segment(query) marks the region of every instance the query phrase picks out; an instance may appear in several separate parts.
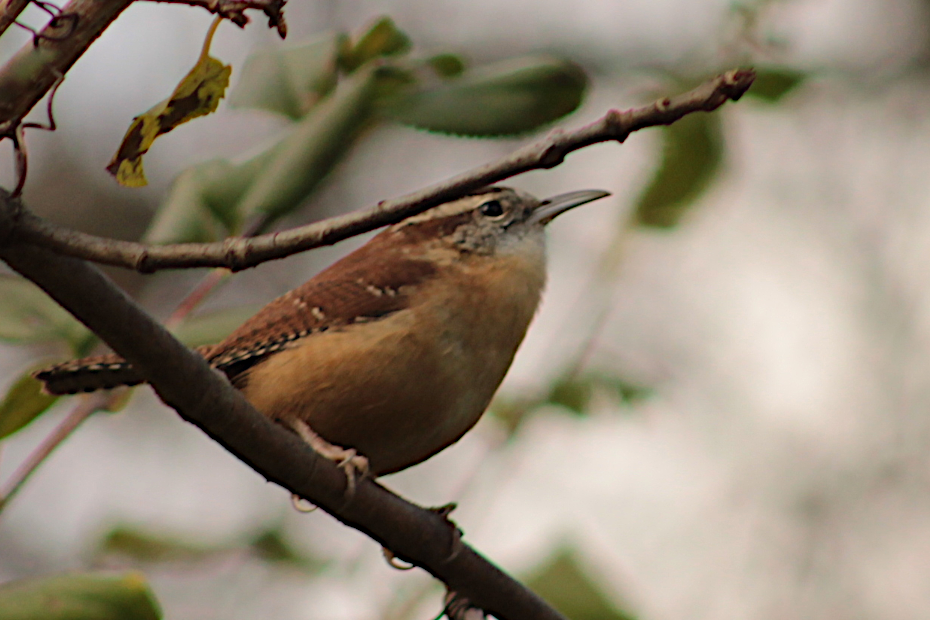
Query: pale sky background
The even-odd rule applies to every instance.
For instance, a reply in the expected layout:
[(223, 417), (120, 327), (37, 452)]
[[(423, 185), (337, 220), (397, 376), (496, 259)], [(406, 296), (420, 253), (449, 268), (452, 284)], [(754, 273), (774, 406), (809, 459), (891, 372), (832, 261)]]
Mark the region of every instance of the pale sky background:
[[(594, 288), (611, 312), (589, 364), (653, 388), (654, 396), (630, 408), (602, 398), (584, 420), (553, 409), (539, 412), (505, 450), (495, 420), (486, 419), (459, 444), (422, 465), (383, 482), (425, 506), (459, 501), (456, 518), (475, 547), (518, 575), (533, 569), (560, 543), (574, 545), (603, 589), (644, 620), (923, 619), (930, 615), (930, 300), (930, 86), (918, 63), (927, 48), (927, 4), (902, 0), (789, 0), (773, 3), (761, 26), (784, 50), (758, 57), (817, 72), (809, 82), (776, 107), (745, 100), (722, 111), (728, 147), (724, 172), (678, 230), (630, 236), (617, 279)], [(127, 412), (94, 417), (57, 451), (0, 519), (0, 580), (87, 566), (93, 545), (113, 524), (124, 523), (198, 541), (227, 545), (280, 522), (293, 544), (333, 564), (323, 578), (273, 569), (242, 557), (160, 567), (147, 573), (170, 619), (378, 619), (430, 579), (416, 571), (399, 573), (387, 568), (376, 545), (321, 513), (297, 514), (284, 491), (264, 481), (141, 389)], [(278, 136), (285, 123), (260, 113), (227, 110), (187, 125), (159, 141), (145, 160), (150, 188), (118, 190), (104, 169), (132, 117), (166, 96), (195, 59), (211, 18), (193, 8), (141, 3), (128, 10), (71, 71), (55, 102), (59, 132), (29, 134), (32, 169), (26, 200), (65, 223), (137, 235), (149, 210), (183, 167), (215, 156), (243, 156)], [(732, 38), (731, 1), (456, 1), (291, 2), (287, 7), (291, 43), (333, 26), (355, 29), (385, 11), (426, 51), (459, 51), (476, 62), (537, 51), (559, 52), (592, 70), (594, 87), (583, 108), (562, 123), (572, 128), (613, 108), (636, 105), (656, 82), (646, 69), (718, 67)], [(655, 164), (657, 132), (643, 131), (621, 145), (599, 145), (574, 154), (556, 170), (526, 174), (511, 183), (541, 196), (588, 187), (611, 190), (614, 196), (562, 217), (551, 229), (550, 282), (545, 301), (502, 391), (508, 396), (539, 393), (579, 348), (595, 315), (590, 277)], [(502, 155), (522, 142), (458, 140), (387, 126), (360, 144), (316, 197), (317, 214), (364, 207)], [(347, 244), (244, 272), (211, 303), (220, 305), (280, 295), (347, 250)], [(222, 25), (212, 52), (237, 68), (252, 49), (278, 44), (259, 16), (247, 30)], [(0, 458), (0, 477), (7, 474), (65, 414), (63, 405), (11, 440)], [(162, 314), (197, 278), (192, 274), (160, 275), (144, 300)], [(0, 381), (11, 381), (30, 358), (27, 351), (3, 348)], [(38, 186), (68, 174), (82, 177), (86, 196)], [(440, 603), (435, 593), (414, 609), (410, 618), (435, 617)], [(86, 221), (100, 199), (113, 206), (109, 223)], [(25, 39), (17, 33), (0, 41), (3, 58)], [(10, 179), (9, 149), (1, 146), (0, 180)]]

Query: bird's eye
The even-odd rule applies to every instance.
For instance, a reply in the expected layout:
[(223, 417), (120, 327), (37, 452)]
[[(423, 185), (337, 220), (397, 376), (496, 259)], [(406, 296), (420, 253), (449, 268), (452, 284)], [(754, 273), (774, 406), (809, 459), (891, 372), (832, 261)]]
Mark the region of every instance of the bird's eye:
[(504, 211), (501, 203), (497, 200), (490, 200), (480, 206), (480, 211), (482, 215), (492, 218), (497, 218), (503, 215)]

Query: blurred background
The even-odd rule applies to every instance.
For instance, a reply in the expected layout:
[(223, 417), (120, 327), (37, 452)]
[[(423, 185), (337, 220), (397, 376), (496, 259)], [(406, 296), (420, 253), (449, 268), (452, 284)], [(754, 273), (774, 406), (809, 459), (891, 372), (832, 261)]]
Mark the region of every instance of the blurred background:
[[(491, 410), (464, 440), (425, 463), (381, 482), (420, 505), (460, 504), (453, 516), (471, 544), (562, 608), (572, 620), (592, 618), (685, 619), (920, 619), (930, 616), (930, 185), (930, 3), (914, 0), (609, 1), (605, 0), (480, 2), (291, 0), (286, 9), (289, 47), (331, 31), (362, 32), (384, 14), (411, 38), (413, 54), (457, 53), (470, 67), (539, 52), (577, 62), (590, 79), (581, 107), (555, 124), (572, 127), (689, 87), (725, 69), (752, 64), (783, 81), (770, 97), (748, 97), (681, 131), (652, 129), (574, 153), (561, 166), (507, 181), (540, 197), (578, 189), (607, 189), (614, 195), (566, 215), (550, 227), (550, 280), (544, 303)], [(140, 387), (123, 411), (93, 415), (56, 450), (0, 515), (0, 580), (98, 568), (143, 570), (168, 619), (425, 619), (440, 613), (442, 588), (421, 571), (397, 572), (386, 565), (376, 544), (321, 512), (298, 514), (286, 492), (264, 480)], [(27, 205), (56, 222), (98, 234), (137, 240), (144, 233), (181, 171), (210, 160), (246, 161), (286, 135), (293, 120), (265, 111), (227, 105), (160, 138), (145, 158), (146, 188), (123, 188), (104, 170), (133, 118), (167, 96), (196, 60), (212, 16), (190, 7), (141, 2), (129, 8), (76, 64), (55, 97), (56, 132), (29, 132), (30, 172), (24, 195)], [(283, 229), (401, 195), (507, 153), (539, 134), (495, 140), (455, 137), (382, 121), (366, 127), (306, 201), (273, 224)], [(364, 240), (353, 240), (239, 273), (212, 293), (201, 310), (253, 309), (302, 282)], [(213, 41), (212, 55), (233, 66), (233, 91), (247, 56), (283, 46), (261, 14), (244, 31), (224, 22)], [(142, 275), (110, 272), (163, 320), (206, 272)], [(5, 479), (72, 410), (77, 399), (64, 399), (0, 445), (0, 479)], [(0, 347), (0, 386), (11, 385), (32, 363), (70, 355), (61, 341)], [(672, 219), (659, 226), (637, 224), (635, 210), (654, 198), (657, 184), (684, 184)], [(13, 28), (0, 39), (0, 58), (9, 58), (30, 36)], [(15, 183), (9, 141), (0, 145), (0, 183)], [(20, 21), (41, 26), (44, 14), (31, 8)]]

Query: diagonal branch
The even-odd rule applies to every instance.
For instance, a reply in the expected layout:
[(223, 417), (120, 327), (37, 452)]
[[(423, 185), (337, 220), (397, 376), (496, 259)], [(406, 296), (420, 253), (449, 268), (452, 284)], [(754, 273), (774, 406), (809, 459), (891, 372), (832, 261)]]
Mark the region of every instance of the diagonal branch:
[(32, 0), (0, 0), (0, 35), (2, 35), (17, 18), (20, 14), (29, 4)]
[(270, 481), (318, 505), (344, 523), (363, 532), (403, 559), (423, 568), (476, 605), (503, 620), (523, 618), (565, 620), (559, 613), (459, 540), (453, 527), (438, 513), (419, 508), (368, 479), (359, 484), (350, 502), (344, 494), (345, 476), (333, 463), (317, 455), (295, 436), (258, 413), (220, 373), (211, 369), (203, 358), (189, 351), (91, 264), (16, 240), (14, 229), (19, 205), (4, 191), (0, 195), (0, 258), (16, 271), (36, 283), (113, 348), (143, 372), (162, 400)]
[(372, 209), (351, 213), (282, 232), (247, 238), (231, 238), (219, 243), (152, 246), (97, 237), (58, 227), (27, 212), (23, 213), (17, 223), (15, 233), (18, 239), (70, 256), (145, 272), (174, 268), (223, 267), (238, 271), (313, 248), (334, 243), (396, 222), (477, 189), (534, 169), (551, 168), (560, 164), (569, 153), (596, 143), (608, 141), (623, 142), (631, 132), (648, 127), (671, 124), (686, 114), (716, 110), (727, 101), (739, 99), (749, 88), (756, 74), (750, 68), (729, 71), (684, 94), (659, 100), (648, 106), (622, 111), (612, 110), (596, 122), (572, 131), (556, 130), (539, 142), (524, 147), (505, 157), (399, 199), (384, 201)]

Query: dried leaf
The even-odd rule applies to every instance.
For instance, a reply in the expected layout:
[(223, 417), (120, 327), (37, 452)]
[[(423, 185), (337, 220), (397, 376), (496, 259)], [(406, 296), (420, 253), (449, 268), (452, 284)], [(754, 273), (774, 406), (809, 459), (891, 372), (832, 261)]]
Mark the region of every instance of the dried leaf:
[(215, 20), (206, 38), (201, 56), (195, 65), (179, 84), (169, 98), (161, 102), (143, 114), (134, 118), (119, 148), (107, 168), (121, 186), (140, 187), (147, 184), (143, 169), (142, 157), (149, 149), (157, 137), (194, 118), (212, 113), (224, 95), (229, 82), (231, 67), (208, 55), (209, 46), (219, 20)]

